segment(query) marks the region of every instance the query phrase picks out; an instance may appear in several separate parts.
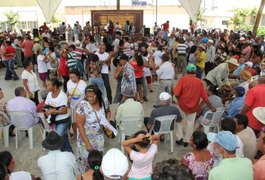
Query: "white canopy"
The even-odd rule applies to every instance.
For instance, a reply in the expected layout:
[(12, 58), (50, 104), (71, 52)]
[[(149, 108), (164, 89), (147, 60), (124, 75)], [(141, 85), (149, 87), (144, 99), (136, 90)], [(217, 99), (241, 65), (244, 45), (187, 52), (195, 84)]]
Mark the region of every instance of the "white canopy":
[(193, 22), (196, 22), (197, 20), (197, 14), (199, 10), (200, 6), (202, 0), (179, 0), (179, 1), (190, 17)]
[(57, 9), (60, 4), (62, 0), (36, 0), (40, 7), (44, 15), (47, 22), (50, 22)]

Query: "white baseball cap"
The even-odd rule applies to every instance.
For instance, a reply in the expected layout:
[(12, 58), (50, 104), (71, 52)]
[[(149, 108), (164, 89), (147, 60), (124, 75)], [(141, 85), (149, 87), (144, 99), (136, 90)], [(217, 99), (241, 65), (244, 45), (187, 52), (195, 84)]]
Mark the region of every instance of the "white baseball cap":
[(124, 176), (127, 171), (129, 166), (127, 158), (120, 150), (116, 148), (111, 148), (113, 149), (108, 150), (106, 154), (104, 155), (102, 160), (101, 169), (105, 177), (112, 179), (120, 179)]
[(249, 61), (244, 64), (248, 66), (248, 67), (252, 67), (253, 65), (253, 63)]
[(214, 44), (213, 40), (211, 38), (210, 40), (209, 38), (208, 43)]
[(172, 97), (171, 96), (170, 94), (166, 92), (162, 92), (159, 96), (159, 99), (162, 100), (168, 100)]

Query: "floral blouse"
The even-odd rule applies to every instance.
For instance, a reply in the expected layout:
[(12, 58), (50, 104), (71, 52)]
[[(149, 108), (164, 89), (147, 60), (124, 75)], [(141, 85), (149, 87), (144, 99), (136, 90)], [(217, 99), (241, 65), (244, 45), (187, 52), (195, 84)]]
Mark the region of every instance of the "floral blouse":
[(210, 151), (212, 158), (204, 162), (198, 161), (196, 161), (194, 154), (191, 152), (184, 155), (184, 159), (187, 163), (188, 167), (192, 172), (195, 177), (195, 180), (207, 180), (209, 171), (213, 168), (214, 162), (214, 154), (211, 152)]
[[(6, 107), (7, 103), (4, 99), (0, 99), (0, 111), (6, 113)], [(0, 123), (2, 126), (6, 126), (6, 125), (10, 124), (10, 122), (0, 114)]]
[(90, 62), (89, 69), (90, 67), (89, 73), (90, 71), (90, 77), (101, 77), (101, 71), (103, 64), (103, 62), (101, 61), (98, 61), (94, 62)]

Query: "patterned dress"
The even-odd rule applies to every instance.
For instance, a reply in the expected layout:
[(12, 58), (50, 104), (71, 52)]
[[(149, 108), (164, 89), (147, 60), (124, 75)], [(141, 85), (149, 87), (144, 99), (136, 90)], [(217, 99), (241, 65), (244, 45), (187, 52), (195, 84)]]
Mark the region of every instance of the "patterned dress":
[(210, 152), (212, 157), (208, 160), (204, 162), (196, 161), (194, 154), (191, 152), (184, 155), (185, 162), (186, 160), (188, 167), (192, 172), (195, 177), (195, 180), (207, 180), (208, 174), (209, 171), (213, 168), (214, 162), (214, 156), (212, 152)]
[[(0, 111), (6, 113), (6, 107), (7, 103), (4, 99), (0, 99)], [(5, 126), (11, 123), (5, 118), (5, 117), (0, 114), (0, 122), (1, 126)]]
[[(104, 133), (100, 126), (99, 125), (95, 112), (89, 102), (85, 100), (83, 100), (78, 106), (76, 112), (81, 115), (85, 115), (86, 119), (84, 125), (85, 132), (89, 141), (89, 142), (94, 150), (97, 150), (103, 152), (104, 150)], [(87, 160), (89, 153), (86, 149), (85, 144), (82, 139), (78, 130), (77, 131), (77, 160), (79, 168), (80, 173), (83, 173), (88, 170), (88, 165)], [(103, 105), (98, 112), (97, 110), (96, 112), (99, 119), (100, 120), (102, 116), (106, 116), (105, 111)], [(105, 108), (108, 109), (108, 103), (106, 99), (105, 102)]]

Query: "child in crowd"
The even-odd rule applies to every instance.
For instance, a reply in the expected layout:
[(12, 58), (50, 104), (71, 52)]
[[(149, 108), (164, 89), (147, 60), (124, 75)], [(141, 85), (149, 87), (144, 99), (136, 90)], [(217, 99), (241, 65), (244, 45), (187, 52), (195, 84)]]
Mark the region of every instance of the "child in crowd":
[[(140, 180), (138, 179), (145, 180), (151, 180), (152, 170), (153, 172), (152, 164), (154, 157), (157, 152), (157, 144), (159, 140), (159, 136), (158, 135), (154, 135), (152, 136), (144, 131), (138, 131), (134, 136), (134, 138), (127, 140), (123, 141), (122, 144), (126, 152), (129, 154), (130, 158), (133, 162), (131, 168), (128, 175), (129, 179), (130, 180)], [(134, 144), (137, 150), (138, 151), (134, 151), (131, 147), (132, 144)]]

